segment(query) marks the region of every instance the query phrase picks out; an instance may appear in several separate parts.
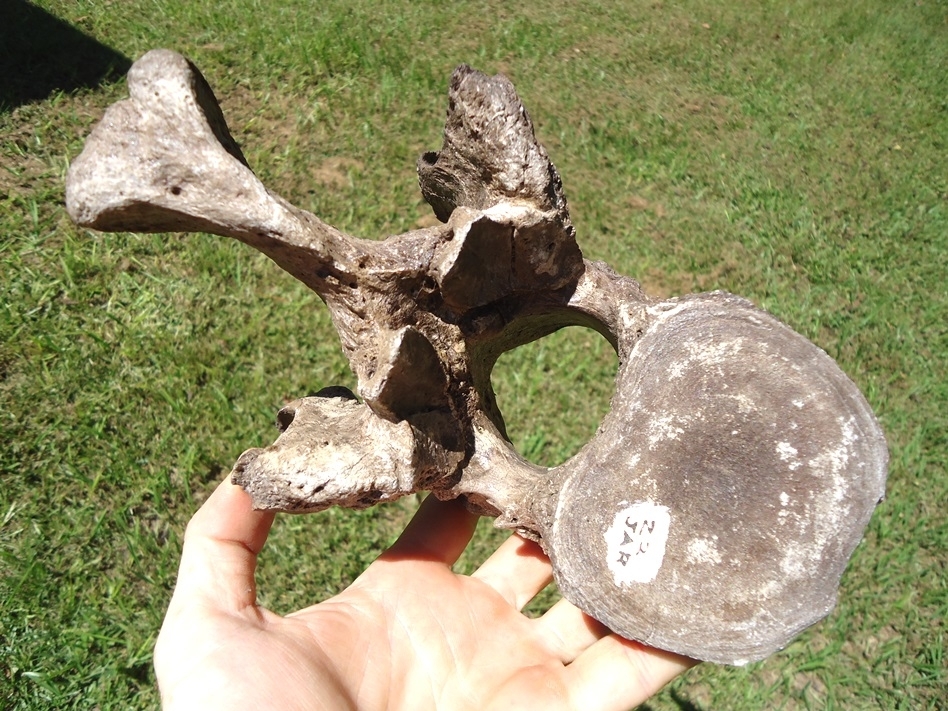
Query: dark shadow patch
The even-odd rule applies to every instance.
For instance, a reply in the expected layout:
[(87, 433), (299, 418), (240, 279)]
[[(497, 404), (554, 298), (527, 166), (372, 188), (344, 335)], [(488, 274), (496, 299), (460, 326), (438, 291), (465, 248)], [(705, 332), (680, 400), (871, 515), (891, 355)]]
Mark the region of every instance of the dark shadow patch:
[(148, 685), (152, 683), (151, 674), (151, 661), (143, 662), (120, 668), (120, 674), (136, 681), (141, 685)]
[(0, 113), (8, 112), (23, 104), (44, 99), (56, 91), (70, 92), (82, 88), (92, 88), (124, 76), (131, 65), (131, 60), (42, 9), (24, 0), (1, 0), (0, 5)]
[[(689, 700), (683, 696), (675, 689), (671, 689), (670, 692), (671, 700), (673, 701), (680, 711), (705, 711), (704, 709)], [(636, 707), (636, 711), (654, 711), (654, 707), (647, 703), (640, 706)]]

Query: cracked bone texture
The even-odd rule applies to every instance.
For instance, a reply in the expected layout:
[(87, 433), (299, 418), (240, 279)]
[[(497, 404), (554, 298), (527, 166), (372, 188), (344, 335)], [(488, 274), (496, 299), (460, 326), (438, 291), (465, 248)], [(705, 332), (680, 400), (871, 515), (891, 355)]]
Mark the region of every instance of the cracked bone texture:
[[(424, 489), (443, 499), (462, 497), (470, 508), (540, 543), (551, 557), (557, 582), (565, 597), (621, 635), (699, 659), (738, 665), (766, 657), (832, 610), (841, 574), (884, 490), (888, 455), (881, 429), (857, 388), (821, 349), (742, 298), (718, 291), (661, 301), (646, 296), (637, 282), (581, 255), (560, 179), (510, 81), (460, 66), (451, 79), (443, 145), (417, 161), (421, 191), (443, 225), (372, 241), (349, 236), (268, 191), (254, 175), (229, 132), (209, 85), (188, 60), (168, 50), (154, 50), (137, 61), (128, 75), (130, 97), (109, 109), (70, 168), (66, 189), (67, 211), (79, 225), (101, 230), (209, 232), (241, 240), (262, 252), (323, 297), (358, 382), (357, 395), (338, 387), (293, 402), (278, 414), (281, 434), (272, 446), (245, 451), (234, 467), (233, 479), (250, 493), (256, 507), (293, 512), (315, 512), (334, 505), (360, 508)], [(550, 469), (526, 461), (510, 446), (489, 379), (499, 355), (570, 324), (596, 329), (616, 348), (620, 363), (610, 410), (594, 437), (570, 461)]]

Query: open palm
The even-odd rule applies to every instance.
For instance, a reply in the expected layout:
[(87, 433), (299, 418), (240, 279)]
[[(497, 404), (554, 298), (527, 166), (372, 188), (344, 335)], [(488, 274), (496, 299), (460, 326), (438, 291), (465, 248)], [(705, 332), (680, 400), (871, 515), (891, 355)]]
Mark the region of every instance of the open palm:
[(439, 709), (583, 709), (626, 709), (643, 701), (693, 662), (621, 639), (563, 599), (539, 619), (526, 618), (519, 610), (553, 579), (550, 564), (537, 545), (513, 535), (471, 576), (456, 575), (451, 568), (470, 540), (477, 519), (460, 504), (428, 498), (397, 542), (341, 594), (283, 618), (257, 605), (254, 572), (274, 515), (252, 510), (248, 495), (227, 480), (213, 494), (188, 525), (177, 585), (155, 649), (155, 667), (165, 709)]

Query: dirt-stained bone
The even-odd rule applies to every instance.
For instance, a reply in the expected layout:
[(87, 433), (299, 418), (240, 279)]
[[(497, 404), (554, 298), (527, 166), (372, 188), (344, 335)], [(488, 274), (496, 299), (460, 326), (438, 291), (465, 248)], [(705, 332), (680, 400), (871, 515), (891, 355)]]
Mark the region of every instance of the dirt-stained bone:
[[(451, 79), (443, 147), (417, 162), (422, 193), (444, 225), (372, 241), (350, 237), (270, 192), (256, 179), (229, 133), (211, 89), (192, 63), (171, 51), (155, 50), (136, 62), (129, 74), (130, 98), (110, 108), (71, 167), (67, 181), (67, 209), (77, 224), (102, 230), (210, 232), (238, 239), (262, 251), (324, 299), (358, 381), (358, 396), (338, 387), (292, 402), (277, 415), (282, 434), (272, 446), (243, 453), (232, 474), (260, 508), (297, 512), (317, 511), (332, 505), (362, 507), (424, 489), (443, 499), (463, 497), (474, 510), (541, 543), (553, 562), (555, 576), (565, 597), (624, 636), (696, 658), (734, 664), (764, 658), (832, 610), (840, 577), (884, 489), (888, 453), (880, 427), (858, 389), (823, 351), (744, 299), (720, 291), (657, 302), (643, 293), (637, 282), (581, 257), (559, 175), (539, 142), (511, 82), (460, 66)], [(610, 411), (592, 440), (571, 460), (549, 470), (526, 461), (510, 446), (489, 378), (499, 355), (570, 324), (594, 328), (612, 343), (621, 361)]]

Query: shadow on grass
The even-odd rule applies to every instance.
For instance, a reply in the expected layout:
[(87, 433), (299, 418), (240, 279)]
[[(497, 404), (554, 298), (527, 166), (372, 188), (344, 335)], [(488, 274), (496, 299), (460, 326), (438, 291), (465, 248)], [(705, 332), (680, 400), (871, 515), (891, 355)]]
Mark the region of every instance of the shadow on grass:
[(42, 100), (57, 91), (69, 92), (81, 88), (91, 88), (123, 76), (132, 64), (128, 58), (40, 8), (24, 0), (0, 0), (0, 113), (8, 112), (25, 103)]
[[(697, 705), (685, 698), (675, 690), (671, 689), (670, 695), (672, 700), (681, 711), (704, 711), (701, 707)], [(646, 703), (636, 708), (636, 711), (652, 711), (652, 707)]]

